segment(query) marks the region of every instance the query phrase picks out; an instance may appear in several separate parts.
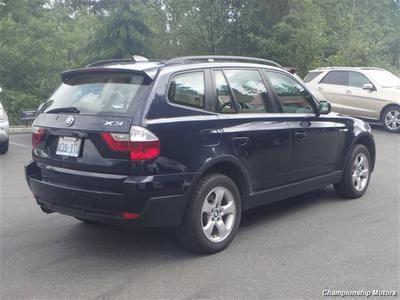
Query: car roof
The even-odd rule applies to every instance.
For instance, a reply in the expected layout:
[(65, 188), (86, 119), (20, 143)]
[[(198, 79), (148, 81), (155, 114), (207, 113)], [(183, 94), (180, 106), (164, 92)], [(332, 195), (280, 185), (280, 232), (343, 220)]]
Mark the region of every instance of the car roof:
[(256, 58), (232, 56), (189, 56), (187, 57), (180, 57), (169, 60), (154, 60), (138, 61), (127, 59), (115, 59), (99, 61), (88, 65), (84, 68), (63, 72), (64, 75), (80, 72), (87, 72), (91, 70), (97, 70), (97, 71), (106, 69), (116, 71), (135, 71), (143, 73), (153, 80), (160, 69), (170, 70), (172, 72), (189, 70), (193, 69), (210, 68), (226, 68), (230, 67), (243, 68), (247, 68), (251, 67), (256, 68), (264, 68), (280, 70), (290, 74), (284, 67), (274, 61)]
[(308, 71), (311, 72), (325, 71), (334, 70), (338, 70), (347, 71), (354, 70), (352, 71), (370, 70), (384, 70), (384, 69), (376, 67), (348, 67), (337, 66), (333, 67), (322, 67)]

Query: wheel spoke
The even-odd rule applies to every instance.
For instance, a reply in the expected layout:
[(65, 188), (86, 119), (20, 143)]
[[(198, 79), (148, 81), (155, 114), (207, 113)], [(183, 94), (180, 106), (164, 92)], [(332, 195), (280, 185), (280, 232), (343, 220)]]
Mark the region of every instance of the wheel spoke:
[(364, 156), (361, 156), (361, 154), (358, 158), (358, 165), (359, 167), (363, 165), (364, 164), (364, 160), (365, 160)]
[(206, 214), (211, 214), (211, 212), (214, 207), (214, 205), (209, 203), (207, 199), (206, 199), (203, 204), (202, 211), (203, 212), (208, 213)]
[(228, 232), (228, 228), (227, 230), (225, 223), (221, 220), (219, 220), (215, 222), (215, 225), (218, 231), (221, 238), (223, 238), (226, 234)]
[(231, 202), (230, 202), (226, 205), (222, 206), (222, 211), (223, 215), (227, 215), (236, 213), (235, 212), (235, 209), (233, 201)]
[(217, 207), (221, 206), (221, 203), (223, 199), (225, 193), (224, 189), (220, 188), (219, 188), (215, 190), (215, 194), (216, 198), (215, 199), (215, 203)]
[(203, 231), (207, 237), (208, 238), (210, 239), (212, 237), (212, 233), (215, 225), (215, 221), (209, 220), (210, 221), (206, 224), (207, 225), (203, 227)]
[(364, 169), (360, 172), (360, 176), (365, 178), (366, 176), (367, 178), (368, 173), (368, 169)]

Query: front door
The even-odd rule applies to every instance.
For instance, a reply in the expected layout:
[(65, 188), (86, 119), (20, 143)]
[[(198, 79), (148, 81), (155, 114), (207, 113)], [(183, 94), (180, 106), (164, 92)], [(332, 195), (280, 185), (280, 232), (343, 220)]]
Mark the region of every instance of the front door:
[(282, 113), (290, 125), (293, 138), (291, 170), (290, 181), (294, 182), (324, 174), (334, 171), (337, 167), (340, 160), (339, 154), (344, 142), (344, 133), (340, 132), (345, 128), (344, 124), (337, 123), (334, 119), (326, 116), (316, 116), (316, 110), (315, 103), (311, 95), (303, 86), (288, 75), (279, 71), (264, 70), (265, 73), (279, 101)]

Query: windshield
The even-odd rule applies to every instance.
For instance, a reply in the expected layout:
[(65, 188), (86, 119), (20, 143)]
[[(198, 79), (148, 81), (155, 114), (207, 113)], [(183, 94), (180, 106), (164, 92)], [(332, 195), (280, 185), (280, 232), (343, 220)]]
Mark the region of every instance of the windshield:
[(147, 85), (143, 76), (138, 74), (114, 73), (93, 73), (89, 74), (82, 74), (76, 75), (62, 84), (44, 105), (43, 112), (56, 113), (78, 113), (92, 115), (120, 115), (124, 116), (128, 115), (136, 97), (144, 92)]
[(399, 87), (400, 85), (400, 78), (396, 76), (388, 71), (384, 70), (365, 70), (365, 73), (371, 77), (374, 81), (375, 82), (382, 87)]

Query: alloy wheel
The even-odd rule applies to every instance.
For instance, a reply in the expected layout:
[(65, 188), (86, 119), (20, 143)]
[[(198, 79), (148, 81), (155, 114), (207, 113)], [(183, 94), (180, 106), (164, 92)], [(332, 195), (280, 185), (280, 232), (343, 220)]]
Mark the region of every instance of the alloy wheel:
[(354, 188), (358, 191), (362, 191), (367, 185), (369, 177), (369, 163), (368, 159), (364, 153), (359, 153), (354, 161), (352, 171), (352, 180)]
[(217, 243), (222, 241), (228, 237), (234, 227), (236, 216), (236, 205), (232, 193), (226, 188), (222, 186), (218, 186), (211, 190), (207, 195), (204, 200), (201, 212), (201, 222), (203, 233), (209, 241)]
[(400, 127), (400, 111), (395, 109), (392, 109), (387, 112), (385, 116), (385, 124), (387, 128), (394, 131), (398, 130)]

